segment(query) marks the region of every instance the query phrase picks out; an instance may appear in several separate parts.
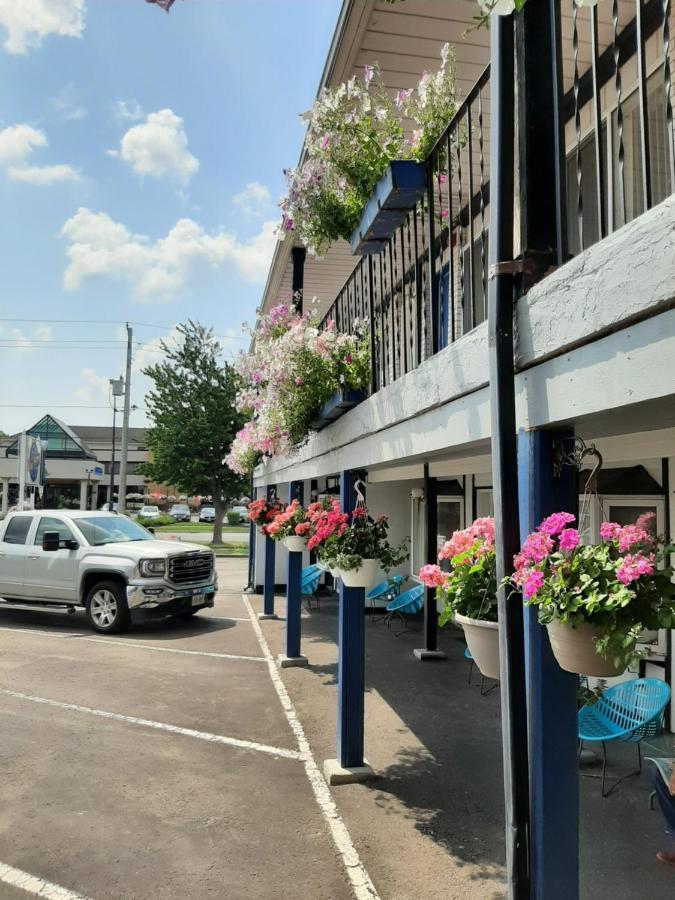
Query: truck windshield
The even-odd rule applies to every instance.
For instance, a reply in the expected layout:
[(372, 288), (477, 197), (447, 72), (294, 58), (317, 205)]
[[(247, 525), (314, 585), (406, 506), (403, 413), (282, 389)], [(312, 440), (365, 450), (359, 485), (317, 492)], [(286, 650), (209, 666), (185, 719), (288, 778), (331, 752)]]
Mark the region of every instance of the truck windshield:
[(152, 540), (153, 535), (140, 526), (123, 516), (108, 516), (95, 516), (84, 518), (79, 518), (76, 523), (90, 544), (98, 546), (110, 543)]

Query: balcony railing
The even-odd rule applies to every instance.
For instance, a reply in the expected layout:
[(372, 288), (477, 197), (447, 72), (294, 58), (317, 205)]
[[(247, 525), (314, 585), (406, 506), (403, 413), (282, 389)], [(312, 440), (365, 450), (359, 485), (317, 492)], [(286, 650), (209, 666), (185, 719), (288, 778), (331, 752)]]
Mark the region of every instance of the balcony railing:
[[(671, 45), (670, 0), (608, 0), (592, 8), (578, 8), (573, 0), (564, 0), (558, 31), (565, 165), (561, 174), (566, 223), (564, 258), (570, 258), (652, 207), (675, 190), (675, 154), (671, 92), (675, 42)], [(323, 322), (333, 319), (340, 331), (352, 332), (360, 319), (369, 318), (372, 361), (372, 393), (385, 387), (479, 325), (487, 316), (488, 248), (490, 229), (489, 174), (490, 69), (488, 65), (459, 108), (427, 160), (426, 195), (379, 251), (361, 259), (328, 311)], [(518, 190), (514, 215), (518, 217)]]

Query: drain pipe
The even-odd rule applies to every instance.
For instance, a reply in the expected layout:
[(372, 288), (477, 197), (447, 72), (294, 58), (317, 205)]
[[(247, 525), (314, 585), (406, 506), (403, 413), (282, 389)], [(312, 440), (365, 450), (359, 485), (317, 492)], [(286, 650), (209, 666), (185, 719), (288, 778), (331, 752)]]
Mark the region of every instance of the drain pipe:
[[(496, 564), (498, 585), (513, 571), (512, 560), (520, 546), (513, 343), (514, 273), (513, 219), (514, 213), (514, 17), (492, 14), (491, 19), (491, 163), (490, 184), (491, 218), (488, 321), (493, 489), (496, 532)], [(503, 759), (506, 825), (505, 829), (508, 896), (511, 900), (530, 900), (528, 835), (529, 827), (529, 776), (523, 614), (522, 601), (501, 585), (498, 592)]]

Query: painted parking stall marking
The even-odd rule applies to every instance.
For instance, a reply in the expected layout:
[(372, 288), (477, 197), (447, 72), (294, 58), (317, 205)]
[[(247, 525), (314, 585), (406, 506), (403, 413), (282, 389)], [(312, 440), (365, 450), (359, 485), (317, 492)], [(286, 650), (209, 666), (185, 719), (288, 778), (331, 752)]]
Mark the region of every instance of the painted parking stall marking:
[(304, 758), (301, 752), (217, 734), (211, 733), (146, 719), (78, 705), (23, 693), (7, 689), (0, 689), (0, 693), (17, 699), (61, 709), (98, 717), (184, 736), (212, 743), (217, 743), (242, 749), (265, 753), (272, 756), (300, 760)]
[(243, 594), (242, 598), (246, 606), (259, 643), (268, 665), (269, 673), (289, 724), (296, 738), (307, 776), (319, 808), (328, 825), (336, 850), (341, 858), (352, 887), (354, 895), (358, 900), (380, 900), (376, 889), (355, 848), (348, 830), (338, 810), (329, 788), (314, 758), (303, 728), (284, 684), (254, 611), (247, 597)]
[(63, 887), (33, 875), (22, 870), (0, 862), (0, 882), (13, 886), (30, 894), (50, 900), (89, 900), (84, 895), (73, 892)]

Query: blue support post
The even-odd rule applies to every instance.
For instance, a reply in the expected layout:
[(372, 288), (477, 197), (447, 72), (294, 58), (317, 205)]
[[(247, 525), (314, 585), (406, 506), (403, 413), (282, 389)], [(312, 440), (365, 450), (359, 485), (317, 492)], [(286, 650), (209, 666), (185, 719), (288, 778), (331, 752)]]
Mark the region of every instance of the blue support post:
[[(337, 754), (336, 760), (327, 760), (324, 766), (324, 773), (329, 784), (351, 783), (364, 780), (374, 774), (364, 759), (364, 702), (365, 680), (365, 588), (347, 588), (340, 579), (339, 592), (339, 626)], [(343, 512), (351, 513), (355, 505), (354, 485), (360, 473), (342, 471), (340, 485), (340, 499)]]
[[(255, 524), (249, 520), (249, 534), (248, 557), (248, 580), (246, 588), (247, 592), (255, 592), (255, 562), (256, 542), (255, 544), (256, 529)], [(254, 483), (254, 476), (251, 472), (250, 481), (250, 500), (253, 501), (256, 493)]]
[[(301, 587), (302, 553), (289, 551), (288, 556), (286, 598), (285, 655), (280, 655), (278, 659), (279, 665), (283, 668), (287, 667), (304, 666), (308, 664), (307, 658), (301, 654)], [(303, 486), (301, 481), (291, 481), (289, 485), (289, 503), (296, 499), (302, 502), (302, 494)]]
[[(525, 640), (530, 778), (530, 863), (532, 900), (575, 900), (579, 895), (578, 836), (577, 676), (562, 670), (553, 657), (546, 629), (539, 624), (535, 606), (525, 609)], [(556, 511), (576, 512), (577, 506), (576, 470), (570, 466), (561, 467), (559, 473), (554, 473), (554, 450), (556, 441), (570, 450), (573, 432), (520, 431), (518, 450), (521, 538), (535, 530), (544, 517)]]
[[(259, 616), (260, 619), (271, 619), (278, 618), (274, 611), (275, 589), (275, 571), (276, 567), (275, 548), (275, 542), (270, 538), (265, 536), (265, 559), (263, 593), (263, 611)], [(268, 501), (272, 501), (276, 499), (276, 486), (272, 485), (267, 485), (267, 497)]]

